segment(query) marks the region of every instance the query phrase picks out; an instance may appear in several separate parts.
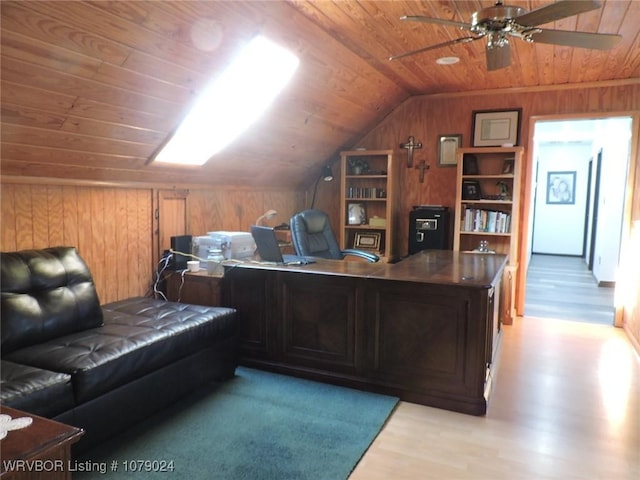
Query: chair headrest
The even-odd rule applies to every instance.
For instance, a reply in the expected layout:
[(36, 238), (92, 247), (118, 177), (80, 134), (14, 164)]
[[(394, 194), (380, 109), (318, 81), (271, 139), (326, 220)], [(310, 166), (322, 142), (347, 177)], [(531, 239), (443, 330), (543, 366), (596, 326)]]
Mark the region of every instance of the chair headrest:
[(302, 217), (304, 220), (307, 227), (307, 233), (319, 233), (324, 230), (328, 220), (327, 216), (324, 212), (316, 210), (308, 210), (301, 213)]

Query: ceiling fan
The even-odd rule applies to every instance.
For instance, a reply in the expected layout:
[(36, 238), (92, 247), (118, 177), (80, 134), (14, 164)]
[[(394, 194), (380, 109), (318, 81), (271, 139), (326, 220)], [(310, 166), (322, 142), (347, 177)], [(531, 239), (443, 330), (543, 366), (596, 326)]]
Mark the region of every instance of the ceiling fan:
[(599, 8), (601, 4), (595, 0), (560, 0), (555, 3), (530, 11), (517, 6), (504, 5), (502, 1), (497, 1), (494, 6), (481, 9), (472, 15), (470, 24), (450, 20), (420, 16), (402, 16), (400, 20), (447, 25), (470, 31), (471, 35), (390, 57), (390, 61), (421, 53), (430, 50), (461, 43), (467, 43), (487, 37), (486, 54), (487, 70), (492, 71), (510, 66), (510, 55), (509, 36), (531, 43), (535, 42), (592, 49), (611, 49), (622, 39), (621, 35), (569, 31), (541, 28), (537, 26)]

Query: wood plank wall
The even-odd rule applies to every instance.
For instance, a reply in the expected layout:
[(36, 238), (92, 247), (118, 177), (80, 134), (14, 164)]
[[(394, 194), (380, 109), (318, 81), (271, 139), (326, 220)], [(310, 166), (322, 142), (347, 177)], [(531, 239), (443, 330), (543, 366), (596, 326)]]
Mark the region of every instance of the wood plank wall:
[[(102, 304), (134, 296), (145, 295), (151, 291), (158, 254), (154, 249), (156, 244), (154, 188), (130, 188), (125, 185), (108, 187), (85, 185), (28, 183), (3, 179), (0, 191), (0, 250), (5, 251), (43, 248), (62, 245), (75, 246), (90, 268)], [(267, 209), (276, 209), (280, 214), (268, 223), (275, 225), (288, 221), (291, 215), (304, 206), (304, 193), (292, 190), (250, 190), (222, 188), (216, 190), (206, 189), (189, 190), (188, 214), (190, 234), (201, 235), (213, 230), (247, 231), (250, 225)]]
[(255, 223), (258, 218), (268, 210), (272, 209), (277, 211), (278, 215), (264, 224), (273, 226), (289, 222), (290, 217), (296, 212), (304, 208), (304, 192), (295, 190), (249, 189), (237, 189), (221, 188), (219, 189), (190, 189), (189, 194), (189, 216), (190, 234), (195, 235), (203, 235), (210, 231), (222, 230), (235, 231), (248, 231), (251, 225)]
[[(2, 190), (1, 249), (6, 250), (39, 247), (76, 241), (83, 255), (87, 255), (93, 272), (101, 272), (97, 282), (102, 300), (114, 300), (143, 293), (148, 289), (152, 270), (152, 188), (125, 189), (127, 202), (123, 204), (120, 188), (82, 187), (70, 185), (12, 184), (3, 181)], [(563, 88), (497, 92), (480, 92), (473, 94), (418, 96), (405, 102), (353, 147), (380, 148), (393, 148), (402, 163), (407, 154), (397, 146), (412, 134), (424, 147), (416, 151), (414, 162), (426, 161), (430, 166), (423, 183), (419, 183), (417, 170), (400, 167), (400, 186), (398, 233), (400, 251), (406, 254), (408, 238), (408, 218), (411, 207), (418, 204), (440, 204), (453, 207), (455, 192), (455, 168), (437, 166), (437, 139), (440, 134), (463, 134), (463, 146), (469, 146), (473, 110), (523, 108), (521, 138), (528, 149), (531, 116), (602, 114), (607, 111), (616, 114), (640, 111), (640, 80)], [(291, 214), (305, 207), (305, 192), (225, 187), (218, 189), (190, 189), (189, 220), (191, 233), (198, 235), (211, 230), (244, 230), (267, 209), (274, 208), (281, 213), (270, 224), (286, 223)], [(332, 183), (319, 183), (316, 206), (329, 212), (334, 220), (338, 218), (339, 170), (336, 163), (332, 171), (336, 177)], [(119, 266), (141, 261), (144, 265), (121, 287), (115, 288), (111, 268), (116, 252), (120, 255)], [(625, 310), (624, 321), (636, 340), (640, 341), (640, 305)], [(632, 220), (640, 222), (640, 160), (636, 164)], [(129, 219), (139, 225), (142, 217), (145, 226), (136, 231), (134, 239), (121, 239), (121, 224), (129, 225)], [(636, 286), (636, 296), (640, 297), (640, 270), (630, 281)], [(54, 212), (60, 211), (56, 204), (70, 211), (65, 218)], [(124, 273), (116, 271), (116, 279), (121, 279)], [(527, 155), (525, 173), (531, 160)], [(636, 156), (640, 151), (640, 146), (636, 146)], [(115, 228), (111, 218), (117, 218)]]
[[(539, 116), (570, 115), (578, 116), (601, 115), (606, 112), (621, 114), (640, 113), (640, 78), (627, 81), (582, 85), (569, 85), (564, 88), (510, 89), (498, 92), (486, 91), (474, 93), (415, 96), (405, 102), (353, 147), (364, 147), (370, 149), (394, 149), (399, 158), (406, 159), (406, 151), (398, 148), (400, 142), (405, 142), (410, 135), (423, 144), (423, 148), (414, 152), (414, 165), (424, 161), (431, 167), (426, 173), (424, 183), (418, 182), (419, 170), (400, 168), (400, 186), (399, 211), (401, 215), (398, 220), (400, 251), (406, 253), (408, 249), (408, 230), (409, 212), (413, 205), (428, 204), (441, 204), (453, 209), (455, 197), (455, 168), (437, 166), (437, 135), (448, 134), (463, 134), (463, 146), (471, 146), (472, 112), (478, 110), (493, 110), (522, 108), (520, 144), (526, 147), (521, 206), (521, 225), (526, 225), (529, 219), (524, 210), (529, 202), (529, 172), (531, 161), (529, 150), (530, 118)], [(625, 311), (625, 321), (634, 334), (635, 338), (640, 341), (640, 305), (636, 305), (635, 311)], [(640, 191), (637, 187), (640, 174), (640, 160), (636, 160), (636, 186), (633, 203), (632, 220), (640, 221)], [(520, 315), (524, 307), (524, 299), (521, 294), (525, 285), (524, 269), (519, 270), (517, 301)], [(524, 246), (528, 233), (525, 228), (520, 230), (519, 244)], [(635, 285), (640, 286), (640, 272), (636, 272)], [(640, 145), (635, 145), (636, 158), (640, 153)], [(635, 293), (640, 298), (640, 290)]]
[(131, 296), (143, 295), (150, 285), (152, 267), (150, 243), (152, 238), (151, 189), (102, 188), (68, 185), (14, 184), (3, 183), (1, 191), (2, 234), (0, 248), (4, 251), (35, 249), (64, 245), (76, 247), (90, 268), (102, 303), (106, 303)]
[[(629, 303), (625, 304), (624, 319), (624, 326), (635, 341), (636, 349), (640, 355), (640, 263), (638, 253), (640, 245), (640, 169), (637, 169), (635, 175), (635, 181), (632, 212), (632, 223), (629, 248), (626, 253), (627, 257), (622, 260), (629, 266), (628, 289), (628, 295), (624, 300)], [(637, 154), (640, 155), (640, 146)]]

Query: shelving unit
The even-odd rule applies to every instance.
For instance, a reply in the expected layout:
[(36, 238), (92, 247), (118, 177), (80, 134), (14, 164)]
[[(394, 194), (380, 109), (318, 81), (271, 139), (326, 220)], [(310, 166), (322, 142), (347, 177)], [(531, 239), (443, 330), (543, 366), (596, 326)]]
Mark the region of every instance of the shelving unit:
[[(461, 251), (472, 251), (481, 254), (500, 253), (508, 255), (508, 262), (503, 278), (501, 296), (501, 311), (502, 323), (511, 324), (515, 315), (515, 279), (518, 268), (518, 229), (519, 223), (521, 171), (524, 147), (483, 147), (481, 148), (459, 148), (457, 152), (458, 167), (453, 250)], [(482, 252), (481, 242), (486, 242), (487, 252)]]
[[(397, 255), (395, 248), (395, 229), (396, 213), (395, 209), (396, 183), (395, 165), (392, 150), (357, 150), (341, 152), (341, 174), (340, 225), (339, 240), (341, 248), (355, 248), (373, 251), (379, 255), (382, 261), (392, 261)], [(357, 163), (362, 163), (366, 166), (360, 172), (353, 166)], [(362, 223), (358, 218), (362, 212)]]

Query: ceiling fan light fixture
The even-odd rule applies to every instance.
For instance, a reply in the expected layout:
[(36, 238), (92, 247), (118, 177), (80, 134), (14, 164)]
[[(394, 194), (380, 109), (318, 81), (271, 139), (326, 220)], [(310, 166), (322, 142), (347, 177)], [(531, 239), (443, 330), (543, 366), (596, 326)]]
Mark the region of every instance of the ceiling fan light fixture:
[(469, 31), (473, 35), (443, 42), (400, 54), (391, 56), (390, 61), (436, 49), (475, 41), (486, 37), (487, 43), (485, 50), (488, 70), (496, 70), (510, 66), (509, 52), (510, 50), (509, 37), (520, 39), (528, 43), (541, 43), (572, 47), (605, 50), (612, 48), (622, 39), (622, 35), (548, 29), (537, 27), (569, 17), (601, 8), (601, 3), (597, 0), (558, 0), (553, 3), (528, 11), (522, 7), (505, 5), (503, 0), (497, 0), (494, 6), (484, 8), (472, 14), (470, 24), (451, 20), (421, 16), (402, 16), (401, 20), (414, 21), (452, 26)]
[(436, 60), (436, 63), (440, 65), (452, 65), (458, 63), (460, 60), (460, 58), (455, 56), (448, 56), (444, 57), (441, 57)]
[(509, 41), (505, 34), (492, 32), (488, 34), (487, 39), (487, 49), (501, 48), (509, 46)]

